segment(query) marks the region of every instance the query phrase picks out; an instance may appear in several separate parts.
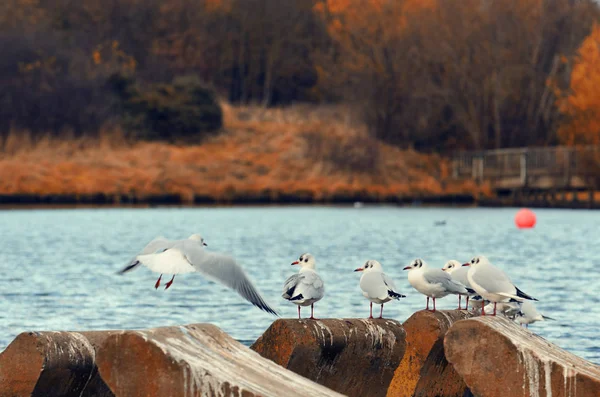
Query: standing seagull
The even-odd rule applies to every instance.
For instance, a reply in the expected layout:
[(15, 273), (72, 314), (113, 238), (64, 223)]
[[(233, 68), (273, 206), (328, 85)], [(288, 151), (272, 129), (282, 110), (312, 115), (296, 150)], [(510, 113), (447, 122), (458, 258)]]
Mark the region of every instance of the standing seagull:
[[(468, 310), (469, 296), (475, 294), (474, 290), (471, 289), (470, 284), (468, 280), (467, 275), (469, 269), (462, 266), (462, 263), (456, 260), (450, 260), (443, 266), (442, 270), (443, 270), (450, 274), (453, 280), (457, 281), (465, 286), (468, 292), (466, 295), (466, 302), (465, 309)], [(458, 309), (461, 310), (461, 297), (466, 294), (458, 293), (459, 298)]]
[[(511, 298), (517, 301), (521, 302), (525, 300), (537, 300), (517, 288), (503, 271), (491, 264), (485, 256), (476, 256), (468, 263), (463, 264), (463, 266), (470, 266), (467, 276), (471, 286), (483, 299), (494, 303), (494, 308), (493, 315), (496, 316), (496, 307), (498, 302), (508, 302)], [(485, 315), (484, 303), (482, 301), (482, 315)]]
[[(205, 242), (199, 234), (193, 234), (188, 239), (171, 241), (163, 239), (161, 240), (155, 239), (123, 269), (121, 273), (131, 270), (141, 263), (153, 271), (161, 274), (155, 286), (158, 287), (163, 273), (174, 275), (165, 289), (171, 286), (175, 274), (198, 272), (213, 281), (218, 282), (234, 290), (245, 299), (262, 310), (277, 315), (275, 311), (263, 299), (247, 276), (242, 267), (230, 256), (219, 253), (204, 251)], [(149, 251), (152, 253), (144, 253), (143, 251)]]
[(427, 303), (426, 310), (429, 310), (429, 298), (433, 298), (433, 311), (436, 312), (436, 298), (441, 298), (449, 294), (461, 294), (466, 295), (468, 292), (465, 286), (459, 282), (452, 279), (451, 275), (438, 268), (429, 268), (426, 262), (421, 259), (415, 259), (411, 264), (402, 270), (409, 270), (408, 275), (408, 282), (418, 291), (427, 296)]
[(291, 265), (299, 265), (300, 269), (298, 273), (291, 276), (286, 280), (284, 284), (282, 297), (287, 300), (298, 305), (298, 318), (301, 319), (301, 306), (311, 306), (311, 314), (310, 319), (314, 319), (314, 303), (320, 300), (324, 295), (324, 283), (320, 276), (315, 271), (315, 257), (309, 253), (305, 253), (300, 256), (298, 260), (291, 263)]
[(363, 292), (363, 294), (370, 302), (370, 314), (369, 318), (372, 319), (372, 308), (373, 302), (381, 305), (380, 316), (379, 318), (382, 318), (384, 304), (392, 299), (399, 299), (407, 296), (398, 293), (394, 283), (383, 271), (382, 266), (377, 260), (367, 260), (363, 267), (355, 269), (355, 272), (363, 272), (360, 281), (360, 287)]

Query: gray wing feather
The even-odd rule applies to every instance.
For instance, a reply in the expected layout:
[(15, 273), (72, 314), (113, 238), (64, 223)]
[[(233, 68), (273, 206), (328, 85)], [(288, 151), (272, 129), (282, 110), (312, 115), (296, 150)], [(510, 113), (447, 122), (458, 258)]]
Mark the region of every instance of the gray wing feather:
[(140, 265), (140, 263), (137, 259), (137, 256), (142, 255), (151, 254), (164, 251), (166, 249), (171, 248), (178, 242), (173, 240), (169, 240), (161, 236), (159, 236), (151, 241), (143, 248), (141, 252), (129, 261), (129, 263), (118, 273), (121, 274), (130, 271), (134, 269)]
[(206, 277), (233, 289), (240, 295), (248, 301), (260, 309), (273, 314), (278, 315), (276, 311), (269, 306), (261, 296), (248, 277), (243, 269), (231, 256), (223, 254), (205, 251), (196, 241), (184, 240), (181, 249), (187, 259), (195, 269)]
[(397, 292), (395, 284), (393, 280), (388, 276), (384, 273), (382, 273), (382, 277), (384, 282), (392, 291)]
[(294, 274), (287, 279), (284, 284), (282, 297), (285, 299), (291, 299), (293, 294), (294, 296), (294, 291), (304, 276), (303, 274), (297, 273), (298, 274)]
[(440, 284), (447, 290), (451, 292), (467, 294), (467, 291), (464, 285), (457, 281), (452, 279), (452, 277), (446, 272), (440, 269), (429, 269), (424, 273), (424, 277), (430, 284)]
[(501, 293), (516, 295), (516, 289), (506, 274), (496, 267), (490, 265), (476, 271), (471, 276), (475, 282), (477, 284), (483, 288), (489, 293), (503, 294)]

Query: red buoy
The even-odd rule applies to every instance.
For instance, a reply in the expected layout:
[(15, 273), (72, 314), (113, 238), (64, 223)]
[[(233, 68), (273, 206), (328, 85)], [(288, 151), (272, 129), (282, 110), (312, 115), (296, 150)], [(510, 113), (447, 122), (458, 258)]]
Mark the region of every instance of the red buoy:
[(528, 209), (524, 208), (516, 212), (515, 219), (515, 223), (518, 228), (534, 228), (536, 221), (536, 216), (534, 212)]

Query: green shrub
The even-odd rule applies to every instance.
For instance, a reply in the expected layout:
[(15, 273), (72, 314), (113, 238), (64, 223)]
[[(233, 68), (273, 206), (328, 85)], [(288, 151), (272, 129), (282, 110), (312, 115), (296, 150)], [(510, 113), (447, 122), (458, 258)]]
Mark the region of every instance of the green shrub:
[(197, 77), (193, 76), (176, 77), (171, 83), (161, 83), (149, 85), (142, 88), (135, 85), (132, 81), (117, 77), (113, 78), (112, 83), (113, 88), (122, 100), (123, 112), (123, 120), (125, 127), (141, 139), (175, 141), (199, 140), (208, 135), (212, 135), (222, 127), (222, 111), (213, 91), (205, 87)]

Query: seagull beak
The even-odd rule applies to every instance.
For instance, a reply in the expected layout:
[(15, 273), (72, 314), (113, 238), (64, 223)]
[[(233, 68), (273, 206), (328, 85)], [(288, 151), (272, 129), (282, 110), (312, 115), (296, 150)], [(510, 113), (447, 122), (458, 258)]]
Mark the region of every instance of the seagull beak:
[(404, 267), (403, 270), (409, 270), (413, 267), (410, 266), (406, 266), (408, 267)]
[(353, 271), (355, 272), (360, 272), (364, 271), (364, 268), (360, 267), (362, 268), (358, 268)]
[(448, 270), (443, 268), (440, 270), (446, 271)]
[(205, 243), (203, 243), (203, 246), (207, 246), (207, 244)]
[(461, 266), (470, 266), (470, 263), (465, 263)]
[(300, 262), (297, 261), (295, 261), (290, 264), (292, 265), (296, 265)]

